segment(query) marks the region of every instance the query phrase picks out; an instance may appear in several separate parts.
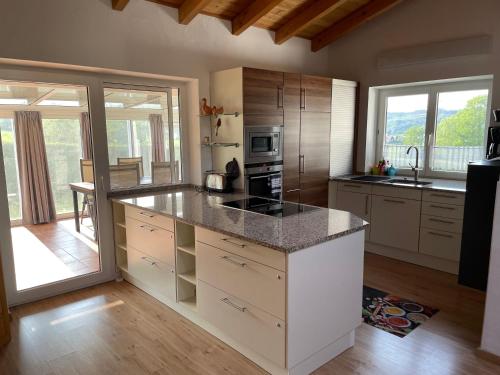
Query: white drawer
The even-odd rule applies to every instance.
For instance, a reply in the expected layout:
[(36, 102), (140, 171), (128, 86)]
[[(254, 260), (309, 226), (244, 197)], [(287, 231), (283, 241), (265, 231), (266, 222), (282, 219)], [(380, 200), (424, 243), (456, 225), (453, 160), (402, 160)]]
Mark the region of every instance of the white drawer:
[(365, 183), (345, 182), (338, 182), (338, 190), (359, 193), (370, 194), (372, 190), (372, 185), (370, 184)]
[(431, 202), (422, 202), (422, 213), (427, 215), (458, 219), (463, 220), (464, 206), (459, 206), (447, 204)]
[(174, 219), (146, 210), (144, 210), (126, 205), (125, 208), (125, 215), (136, 220), (142, 221), (149, 224), (165, 229), (169, 231), (174, 232)]
[(167, 264), (175, 264), (175, 256), (174, 233), (158, 227), (137, 220), (127, 216), (126, 221), (126, 226), (127, 244)]
[(200, 280), (198, 283), (197, 298), (198, 310), (202, 317), (238, 342), (282, 367), (285, 368), (285, 345), (286, 331), (285, 322), (261, 310), (254, 306), (236, 298)]
[(199, 242), (196, 245), (196, 267), (198, 279), (202, 280), (267, 312), (281, 319), (285, 320), (285, 291), (286, 277), (285, 273), (264, 265)]
[(422, 193), (420, 190), (411, 188), (403, 187), (396, 187), (388, 186), (374, 185), (372, 189), (372, 194), (380, 196), (408, 199), (421, 201)]
[(176, 300), (175, 281), (175, 271), (174, 266), (164, 263), (157, 259), (128, 246), (127, 254), (128, 264), (128, 273), (132, 276), (168, 298), (174, 301)]
[(425, 201), (440, 203), (456, 205), (464, 205), (465, 198), (465, 194), (461, 193), (446, 192), (440, 191), (424, 191), (423, 193), (422, 200)]
[(438, 217), (426, 215), (422, 215), (421, 220), (421, 227), (426, 228), (456, 233), (461, 233), (462, 229), (463, 221), (459, 219)]
[(461, 241), (461, 234), (441, 231), (432, 229), (422, 228), (420, 235), (420, 245), (419, 252), (425, 254), (437, 257), (454, 261), (459, 261), (460, 257)]
[(195, 235), (197, 241), (201, 242), (246, 258), (250, 259), (256, 262), (264, 264), (282, 271), (285, 271), (286, 258), (284, 253), (279, 251), (261, 246), (254, 243), (220, 233), (205, 229), (200, 227), (196, 227)]

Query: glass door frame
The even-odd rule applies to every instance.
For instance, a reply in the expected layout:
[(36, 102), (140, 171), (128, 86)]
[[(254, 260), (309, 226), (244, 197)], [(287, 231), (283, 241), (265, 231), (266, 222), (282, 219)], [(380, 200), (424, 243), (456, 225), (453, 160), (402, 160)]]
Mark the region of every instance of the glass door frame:
[[(96, 177), (95, 190), (99, 227), (98, 238), (100, 262), (100, 271), (71, 278), (29, 289), (18, 291), (16, 285), (15, 269), (12, 242), (10, 230), (10, 221), (8, 209), (0, 209), (0, 249), (2, 258), (8, 304), (11, 306), (29, 302), (112, 280), (116, 277), (114, 251), (110, 251), (113, 247), (112, 224), (112, 215), (110, 205), (107, 199), (106, 185), (103, 181), (108, 172), (107, 163), (101, 162), (107, 159), (107, 153), (104, 110), (104, 98), (102, 88), (102, 80), (94, 74), (46, 68), (20, 67), (0, 65), (0, 80), (16, 82), (30, 82), (44, 84), (54, 84), (83, 86), (87, 87), (87, 98), (92, 127), (92, 139), (94, 159), (94, 172)], [(0, 165), (0, 207), (8, 207), (3, 159)]]

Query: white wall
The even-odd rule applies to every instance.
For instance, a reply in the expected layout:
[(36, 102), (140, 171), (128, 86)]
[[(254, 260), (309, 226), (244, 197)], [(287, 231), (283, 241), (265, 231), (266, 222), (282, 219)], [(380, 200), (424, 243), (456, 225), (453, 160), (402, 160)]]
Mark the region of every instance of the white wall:
[[(365, 171), (374, 158), (373, 138), (375, 134), (371, 130), (367, 131), (368, 88), (374, 86), (490, 74), (495, 74), (492, 105), (493, 109), (500, 106), (500, 90), (495, 89), (500, 82), (500, 24), (497, 19), (500, 12), (500, 0), (413, 0), (403, 2), (387, 12), (337, 41), (329, 47), (329, 74), (336, 78), (360, 81), (360, 93), (357, 171)], [(377, 57), (382, 52), (441, 41), (488, 34), (493, 36), (492, 52), (485, 56), (466, 57), (423, 63), (388, 69), (377, 68)]]
[[(229, 22), (206, 16), (197, 16), (188, 26), (178, 25), (177, 20), (177, 10), (142, 0), (132, 0), (123, 12), (113, 11), (110, 6), (111, 0), (18, 0), (0, 2), (0, 58), (22, 59), (142, 72), (199, 79), (199, 97), (209, 97), (209, 72), (245, 65), (254, 67), (325, 75), (328, 70), (328, 49), (315, 53), (310, 52), (310, 43), (306, 40), (295, 38), (280, 46), (274, 45), (272, 32), (252, 27), (237, 38), (230, 33), (231, 26)], [(199, 165), (199, 159), (208, 156), (200, 154), (199, 144), (201, 133), (196, 118), (191, 117), (190, 132), (196, 139), (190, 141), (191, 163), (196, 170), (192, 178), (192, 183), (198, 183), (204, 167)], [(193, 93), (192, 99), (195, 103), (199, 98)], [(198, 108), (189, 108), (194, 112)]]

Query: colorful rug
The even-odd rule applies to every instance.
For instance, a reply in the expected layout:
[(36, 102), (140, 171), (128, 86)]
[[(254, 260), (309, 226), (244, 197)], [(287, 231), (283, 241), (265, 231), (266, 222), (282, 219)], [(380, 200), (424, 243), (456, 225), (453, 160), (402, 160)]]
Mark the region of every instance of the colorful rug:
[(374, 327), (378, 328), (402, 338), (407, 335), (438, 312), (439, 310), (404, 299), (370, 287), (363, 286), (363, 311), (362, 313), (364, 322)]

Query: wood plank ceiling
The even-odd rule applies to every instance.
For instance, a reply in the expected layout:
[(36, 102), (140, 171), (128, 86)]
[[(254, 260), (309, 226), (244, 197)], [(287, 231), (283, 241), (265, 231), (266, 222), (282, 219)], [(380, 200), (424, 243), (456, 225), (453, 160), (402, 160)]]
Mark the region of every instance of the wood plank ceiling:
[[(295, 36), (311, 40), (311, 51), (318, 51), (344, 35), (391, 8), (403, 0), (146, 0), (179, 9), (179, 23), (186, 25), (199, 13), (232, 21), (232, 31), (233, 35), (239, 35), (251, 26), (267, 29), (275, 32), (275, 42), (280, 45)], [(127, 5), (129, 0), (111, 0), (113, 10), (123, 10)]]

